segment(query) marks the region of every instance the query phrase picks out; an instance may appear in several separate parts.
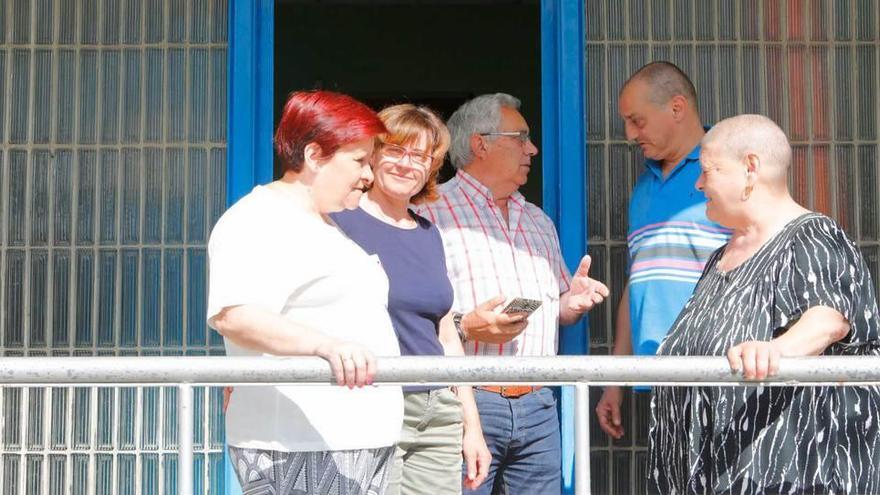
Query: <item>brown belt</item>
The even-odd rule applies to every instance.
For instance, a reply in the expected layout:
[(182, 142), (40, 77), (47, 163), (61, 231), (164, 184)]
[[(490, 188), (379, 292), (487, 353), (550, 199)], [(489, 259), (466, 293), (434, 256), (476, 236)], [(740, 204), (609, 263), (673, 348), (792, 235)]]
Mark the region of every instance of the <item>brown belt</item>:
[(506, 398), (517, 398), (538, 390), (542, 388), (542, 386), (515, 385), (511, 386), (479, 386), (478, 389), (491, 392), (497, 393)]

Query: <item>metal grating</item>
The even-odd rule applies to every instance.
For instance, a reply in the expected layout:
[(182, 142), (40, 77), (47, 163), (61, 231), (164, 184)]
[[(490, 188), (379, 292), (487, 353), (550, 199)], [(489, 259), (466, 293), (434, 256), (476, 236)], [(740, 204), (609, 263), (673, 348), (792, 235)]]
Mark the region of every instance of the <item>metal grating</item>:
[[(204, 321), (207, 279), (206, 244), (210, 229), (225, 207), (226, 169), (227, 0), (9, 0), (0, 2), (0, 305), (0, 356), (81, 355), (192, 355), (223, 354), (222, 338), (207, 329)], [(52, 388), (0, 388), (0, 490), (5, 494), (174, 493), (176, 477), (176, 389), (155, 387), (87, 388), (56, 387)], [(195, 395), (196, 492), (221, 493), (223, 431), (220, 390), (200, 388)]]
[[(880, 281), (880, 234), (877, 119), (880, 114), (878, 59), (880, 52), (880, 6), (873, 0), (586, 0), (587, 148), (589, 171), (589, 241), (597, 276), (617, 289), (610, 302), (591, 312), (591, 353), (609, 354), (613, 336), (613, 316), (625, 281), (627, 265), (626, 237), (628, 196), (642, 167), (643, 157), (626, 143), (622, 123), (617, 114), (617, 92), (627, 77), (646, 62), (664, 59), (680, 65), (694, 79), (705, 124), (739, 113), (762, 113), (776, 120), (793, 140), (794, 156), (791, 185), (796, 200), (837, 220), (860, 245), (877, 285)], [(593, 421), (591, 457), (594, 493), (645, 493), (649, 395), (629, 395), (624, 402), (626, 437), (612, 443)], [(594, 406), (602, 391), (597, 389), (590, 393)]]

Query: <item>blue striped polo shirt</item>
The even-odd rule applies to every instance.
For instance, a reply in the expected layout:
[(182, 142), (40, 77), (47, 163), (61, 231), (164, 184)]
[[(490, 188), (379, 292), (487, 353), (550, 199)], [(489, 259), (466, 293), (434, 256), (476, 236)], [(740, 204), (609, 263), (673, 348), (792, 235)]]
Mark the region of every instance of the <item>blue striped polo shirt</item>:
[(730, 230), (708, 220), (705, 214), (705, 195), (694, 187), (701, 172), (698, 144), (664, 179), (661, 161), (646, 160), (646, 169), (637, 180), (630, 200), (628, 241), (629, 255), (629, 299), (633, 349), (634, 355), (653, 355), (691, 295), (709, 256), (729, 239)]

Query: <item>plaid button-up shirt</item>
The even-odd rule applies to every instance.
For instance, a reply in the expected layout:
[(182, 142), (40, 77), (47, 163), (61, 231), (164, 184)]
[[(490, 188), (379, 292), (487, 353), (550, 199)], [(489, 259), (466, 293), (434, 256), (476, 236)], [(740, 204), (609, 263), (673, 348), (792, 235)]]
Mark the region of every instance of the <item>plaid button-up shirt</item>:
[(526, 330), (513, 340), (503, 345), (478, 342), (466, 342), (465, 353), (473, 355), (550, 356), (557, 354), (560, 294), (569, 290), (570, 274), (563, 261), (555, 226), (543, 211), (516, 192), (508, 200), (509, 219), (507, 223), (490, 190), (462, 170), (454, 178), (439, 187), (440, 197), (437, 201), (419, 206), (418, 211), (437, 226), (443, 238), (448, 274), (455, 292), (454, 311), (467, 312), (483, 302), (499, 295), (509, 298), (520, 297), (541, 300), (542, 304), (529, 318)]

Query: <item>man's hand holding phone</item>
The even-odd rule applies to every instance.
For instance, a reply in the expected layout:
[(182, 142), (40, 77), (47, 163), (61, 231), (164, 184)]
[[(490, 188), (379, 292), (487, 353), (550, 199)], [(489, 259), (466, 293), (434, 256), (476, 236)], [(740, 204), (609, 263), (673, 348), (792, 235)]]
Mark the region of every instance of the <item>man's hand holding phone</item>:
[(540, 307), (540, 301), (531, 300), (520, 298), (515, 298), (502, 307), (506, 300), (503, 296), (498, 296), (479, 305), (472, 311), (462, 317), (461, 326), (469, 341), (478, 341), (496, 344), (501, 344), (511, 341), (525, 329), (528, 323), (527, 318), (537, 307), (534, 302)]
[(541, 301), (539, 300), (517, 297), (510, 300), (501, 311), (502, 313), (509, 314), (524, 313), (527, 317), (541, 306)]

